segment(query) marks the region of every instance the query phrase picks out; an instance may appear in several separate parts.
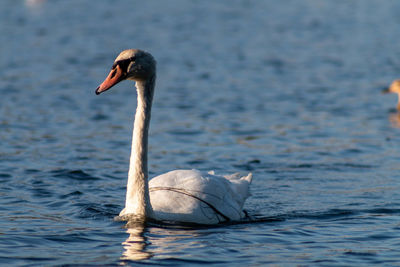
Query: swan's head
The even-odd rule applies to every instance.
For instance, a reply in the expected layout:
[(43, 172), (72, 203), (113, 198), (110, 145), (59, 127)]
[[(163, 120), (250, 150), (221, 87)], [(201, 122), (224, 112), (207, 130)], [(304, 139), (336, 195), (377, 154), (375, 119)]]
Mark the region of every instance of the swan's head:
[(389, 87), (385, 88), (384, 88), (382, 92), (385, 93), (395, 93), (400, 94), (400, 80), (396, 80), (394, 81), (393, 81), (391, 85)]
[(100, 86), (96, 90), (96, 94), (99, 94), (109, 89), (121, 81), (124, 80), (145, 81), (153, 78), (155, 74), (156, 70), (156, 62), (150, 53), (137, 49), (129, 49), (123, 51), (118, 55), (113, 64), (110, 73)]

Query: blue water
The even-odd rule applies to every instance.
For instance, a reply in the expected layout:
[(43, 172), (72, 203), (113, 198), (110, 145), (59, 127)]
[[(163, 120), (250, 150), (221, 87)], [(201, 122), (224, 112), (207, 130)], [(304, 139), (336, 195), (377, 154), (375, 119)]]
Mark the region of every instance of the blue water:
[[(400, 265), (400, 117), (393, 109), (396, 105), (396, 95), (382, 95), (379, 90), (400, 76), (400, 1), (294, 1), (167, 1), (5, 0), (0, 2), (0, 263), (24, 266), (83, 265), (198, 265), (208, 263), (224, 266), (325, 266)], [(253, 172), (252, 196), (244, 204), (253, 221), (236, 224), (197, 228), (174, 225), (128, 223), (113, 220), (123, 207), (136, 94), (132, 82), (124, 82), (103, 95), (96, 96), (93, 91), (105, 77), (117, 54), (125, 48), (140, 48), (150, 51), (158, 61), (158, 78), (151, 125), (149, 163), (151, 177), (178, 168), (212, 170), (218, 173)]]

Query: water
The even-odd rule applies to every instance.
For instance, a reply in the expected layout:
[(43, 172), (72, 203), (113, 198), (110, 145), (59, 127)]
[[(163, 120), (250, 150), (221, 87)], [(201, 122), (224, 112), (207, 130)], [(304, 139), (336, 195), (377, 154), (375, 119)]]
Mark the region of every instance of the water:
[[(225, 266), (293, 265), (350, 266), (371, 265), (392, 266), (400, 263), (400, 192), (399, 117), (394, 111), (396, 95), (380, 95), (380, 89), (399, 76), (400, 63), (399, 2), (395, 1), (213, 1), (39, 1), (9, 1), (0, 2), (0, 264), (27, 266), (88, 264), (133, 265), (197, 265), (208, 263)], [(254, 221), (236, 224), (198, 228), (150, 223), (138, 224), (115, 221), (115, 217), (123, 207), (135, 100), (133, 84), (125, 81), (102, 96), (96, 96), (93, 91), (105, 77), (116, 55), (125, 48), (141, 48), (150, 51), (158, 61), (158, 78), (151, 125), (149, 163), (151, 176), (180, 168), (195, 168), (218, 173), (253, 172), (252, 194), (245, 206)]]

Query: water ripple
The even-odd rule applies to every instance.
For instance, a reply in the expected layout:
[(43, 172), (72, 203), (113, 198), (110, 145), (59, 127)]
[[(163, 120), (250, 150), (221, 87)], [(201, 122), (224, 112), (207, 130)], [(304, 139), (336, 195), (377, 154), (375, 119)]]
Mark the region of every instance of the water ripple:
[[(398, 263), (399, 247), (400, 185), (398, 144), (400, 140), (396, 95), (382, 95), (379, 89), (398, 77), (399, 40), (397, 15), (400, 5), (397, 1), (251, 1), (231, 0), (228, 6), (224, 1), (142, 1), (133, 8), (131, 1), (96, 1), (65, 1), (27, 0), (23, 1), (0, 1), (0, 35), (2, 39), (0, 68), (0, 265), (10, 266), (111, 265), (147, 265), (308, 266), (392, 266)], [(132, 82), (123, 82), (102, 96), (96, 96), (93, 91), (104, 78), (118, 51), (132, 46), (147, 49), (157, 58), (158, 76), (149, 137), (149, 171), (151, 177), (178, 168), (195, 168), (225, 173), (252, 172), (254, 177), (249, 198), (244, 206), (250, 218), (240, 222), (211, 226), (187, 225), (163, 222), (130, 222), (114, 220), (124, 206), (136, 94)]]

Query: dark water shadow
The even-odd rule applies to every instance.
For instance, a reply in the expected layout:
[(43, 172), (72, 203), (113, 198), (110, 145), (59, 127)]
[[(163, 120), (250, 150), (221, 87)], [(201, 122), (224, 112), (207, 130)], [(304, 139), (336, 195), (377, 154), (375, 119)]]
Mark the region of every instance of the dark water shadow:
[[(238, 221), (225, 222), (223, 223), (209, 225), (192, 223), (186, 223), (170, 221), (159, 221), (147, 219), (145, 223), (146, 227), (155, 227), (167, 229), (195, 230), (227, 227), (236, 225), (268, 223), (274, 223), (300, 219), (315, 220), (321, 221), (322, 220), (332, 220), (350, 218), (357, 218), (362, 215), (400, 215), (400, 209), (395, 209), (376, 207), (378, 208), (366, 209), (332, 209), (324, 211), (315, 211), (311, 212), (307, 211), (296, 211), (288, 213), (271, 216), (267, 216), (260, 214), (256, 214), (250, 215), (245, 219)], [(116, 216), (114, 220), (121, 221), (120, 217)], [(128, 221), (126, 226), (132, 225), (132, 221)]]

